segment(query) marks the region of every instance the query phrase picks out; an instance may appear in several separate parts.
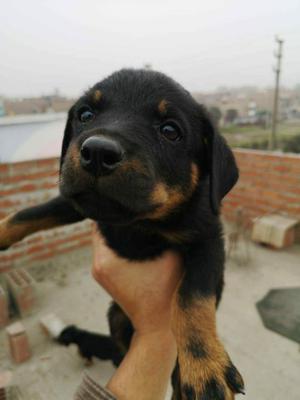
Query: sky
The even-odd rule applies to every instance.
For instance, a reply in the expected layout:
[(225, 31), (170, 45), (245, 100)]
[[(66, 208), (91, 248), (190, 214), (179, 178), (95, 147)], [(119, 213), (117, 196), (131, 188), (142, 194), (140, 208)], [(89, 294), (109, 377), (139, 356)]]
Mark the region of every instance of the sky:
[(274, 38), (277, 33), (285, 40), (283, 52), (282, 75), (282, 85), (290, 87), (300, 83), (300, 0), (206, 0), (58, 0), (10, 0), (1, 2), (0, 11), (0, 94), (7, 96), (33, 96), (52, 93), (56, 87), (66, 96), (77, 96), (84, 90), (114, 71), (124, 67), (142, 68), (146, 63), (151, 63), (154, 69), (167, 73), (191, 91), (212, 91), (221, 86), (255, 85), (263, 87), (273, 85), (275, 77), (271, 67), (275, 64), (274, 51), (276, 47)]

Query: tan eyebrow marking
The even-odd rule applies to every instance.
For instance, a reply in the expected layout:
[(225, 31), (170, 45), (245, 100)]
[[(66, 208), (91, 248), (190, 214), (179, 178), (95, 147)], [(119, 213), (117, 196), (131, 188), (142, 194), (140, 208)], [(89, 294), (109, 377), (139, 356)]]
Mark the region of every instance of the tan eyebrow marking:
[(164, 100), (161, 100), (158, 106), (158, 110), (161, 115), (162, 115), (166, 114), (167, 110), (167, 106), (168, 104), (167, 100), (163, 99)]
[(100, 100), (102, 96), (102, 92), (100, 90), (96, 90), (94, 93), (93, 97), (95, 101), (98, 101), (96, 102), (100, 101)]

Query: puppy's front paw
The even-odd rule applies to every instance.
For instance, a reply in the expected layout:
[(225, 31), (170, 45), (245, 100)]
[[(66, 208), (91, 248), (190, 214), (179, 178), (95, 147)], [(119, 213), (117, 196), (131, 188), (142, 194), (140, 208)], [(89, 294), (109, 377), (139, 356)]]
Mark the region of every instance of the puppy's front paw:
[(179, 361), (180, 365), (181, 387), (182, 396), (183, 400), (233, 400), (235, 395), (239, 393), (245, 394), (244, 389), (244, 383), (240, 374), (230, 359), (220, 343), (216, 345), (214, 351), (207, 352), (202, 348), (196, 348), (194, 342), (194, 347), (189, 347), (185, 349), (184, 354), (180, 354)]
[(6, 250), (11, 246), (13, 242), (10, 234), (9, 233), (9, 227), (8, 229), (9, 222), (9, 218), (5, 218), (5, 219), (0, 220), (0, 251), (2, 251)]
[(6, 250), (10, 247), (15, 243), (21, 240), (26, 236), (27, 232), (30, 233), (30, 229), (26, 224), (22, 223), (17, 223), (14, 219), (14, 215), (12, 214), (7, 217), (1, 220), (0, 221), (0, 251)]

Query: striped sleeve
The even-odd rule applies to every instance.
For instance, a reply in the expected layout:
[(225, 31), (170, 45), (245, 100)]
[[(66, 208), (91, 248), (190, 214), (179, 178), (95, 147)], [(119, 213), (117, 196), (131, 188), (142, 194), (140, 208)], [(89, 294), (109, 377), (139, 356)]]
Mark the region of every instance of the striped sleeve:
[(83, 377), (82, 381), (75, 394), (74, 399), (75, 400), (117, 400), (111, 393), (102, 387), (96, 382), (86, 373), (85, 373)]

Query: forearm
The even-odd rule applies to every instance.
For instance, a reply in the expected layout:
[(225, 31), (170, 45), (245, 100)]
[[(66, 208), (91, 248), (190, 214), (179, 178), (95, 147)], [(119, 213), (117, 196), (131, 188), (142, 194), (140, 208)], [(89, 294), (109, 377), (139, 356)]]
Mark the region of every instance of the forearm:
[(135, 334), (132, 341), (129, 351), (118, 369), (108, 383), (107, 388), (120, 400), (132, 400), (137, 398), (140, 400), (164, 400), (170, 376), (174, 367), (177, 354), (175, 341), (172, 333), (168, 331), (164, 332), (154, 333), (141, 335)]

